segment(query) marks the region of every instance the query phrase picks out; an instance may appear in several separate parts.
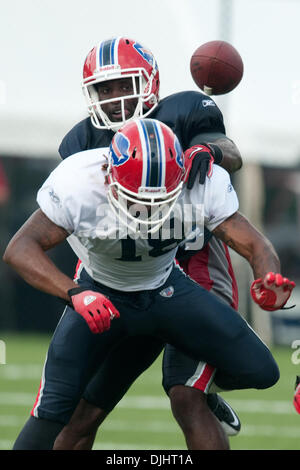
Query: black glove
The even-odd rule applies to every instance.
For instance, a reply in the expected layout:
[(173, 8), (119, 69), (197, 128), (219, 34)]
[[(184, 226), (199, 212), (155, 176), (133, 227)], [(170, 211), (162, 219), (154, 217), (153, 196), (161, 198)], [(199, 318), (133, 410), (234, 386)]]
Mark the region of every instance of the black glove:
[(220, 164), (223, 158), (223, 153), (219, 146), (212, 144), (203, 143), (204, 144), (195, 145), (185, 151), (184, 156), (186, 173), (185, 182), (187, 182), (187, 189), (191, 189), (194, 185), (196, 177), (199, 172), (199, 183), (204, 184), (206, 176), (211, 177), (212, 173), (212, 168), (213, 163)]

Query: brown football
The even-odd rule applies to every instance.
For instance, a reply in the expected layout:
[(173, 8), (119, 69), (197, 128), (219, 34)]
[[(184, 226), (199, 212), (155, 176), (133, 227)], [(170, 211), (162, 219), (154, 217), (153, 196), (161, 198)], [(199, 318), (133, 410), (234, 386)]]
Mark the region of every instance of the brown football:
[(208, 95), (220, 95), (225, 94), (233, 90), (240, 82), (243, 76), (244, 68), (242, 59), (239, 53), (232, 45), (225, 41), (215, 40), (206, 43), (197, 48), (191, 57), (190, 66), (191, 73), (196, 85)]

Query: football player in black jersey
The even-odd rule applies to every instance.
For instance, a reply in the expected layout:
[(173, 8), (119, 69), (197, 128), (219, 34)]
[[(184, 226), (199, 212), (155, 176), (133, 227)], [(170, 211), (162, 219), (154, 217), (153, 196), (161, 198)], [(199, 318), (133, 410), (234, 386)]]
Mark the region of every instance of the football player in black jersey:
[[(148, 116), (164, 122), (175, 132), (184, 150), (191, 149), (191, 168), (189, 185), (198, 184), (198, 177), (203, 182), (213, 162), (221, 165), (230, 172), (238, 171), (242, 164), (240, 153), (235, 144), (226, 135), (222, 114), (212, 99), (200, 92), (192, 91), (176, 93), (159, 101), (159, 73), (155, 58), (148, 50), (135, 41), (125, 38), (115, 38), (101, 43), (90, 52), (84, 64), (83, 90), (86, 97), (90, 116), (77, 124), (64, 138), (59, 149), (60, 157), (65, 158), (80, 151), (109, 145), (115, 131), (130, 119)], [(240, 423), (235, 413), (221, 397), (215, 394), (206, 394), (216, 371), (207, 371), (204, 362), (199, 369), (199, 363), (175, 350), (169, 350), (167, 345), (164, 355), (164, 387), (170, 398), (173, 413), (183, 432), (189, 449), (224, 449), (230, 447), (219, 422), (232, 435), (240, 430)], [(55, 449), (91, 449), (98, 427), (123, 396), (137, 377), (153, 363), (165, 346), (156, 339), (137, 337), (135, 341), (125, 341), (109, 355), (104, 365), (87, 388), (70, 422), (59, 435), (54, 445)], [(52, 448), (53, 440), (62, 426), (50, 423), (44, 438), (49, 441), (43, 448)], [(192, 255), (181, 250), (182, 260)], [(15, 448), (22, 448), (21, 437)], [(222, 274), (232, 281), (226, 270)], [(196, 374), (195, 385), (190, 380)], [(135, 354), (143, 349), (144, 355)], [(222, 296), (222, 285), (218, 292)], [(192, 278), (194, 272), (187, 272)], [(225, 301), (230, 302), (230, 298), (225, 297)], [(116, 369), (119, 374), (112, 374)]]

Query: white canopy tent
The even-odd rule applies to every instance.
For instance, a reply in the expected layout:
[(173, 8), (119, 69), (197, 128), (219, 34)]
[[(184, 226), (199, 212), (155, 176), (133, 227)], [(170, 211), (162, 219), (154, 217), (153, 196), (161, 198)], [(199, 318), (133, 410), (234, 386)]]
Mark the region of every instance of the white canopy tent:
[(151, 49), (157, 58), (161, 74), (161, 96), (187, 89), (197, 89), (190, 75), (189, 64), (191, 54), (201, 44), (212, 39), (227, 39), (239, 50), (244, 61), (245, 71), (241, 84), (230, 94), (216, 99), (224, 113), (229, 136), (235, 140), (241, 149), (245, 159), (294, 166), (300, 155), (300, 64), (297, 59), (299, 36), (297, 21), (300, 16), (300, 3), (290, 0), (254, 0), (248, 3), (241, 0), (216, 0), (209, 2), (194, 0), (183, 2), (179, 0), (153, 0), (150, 5), (146, 0), (114, 1), (112, 5), (96, 0), (82, 2), (78, 0), (11, 0), (1, 9), (0, 26), (0, 154), (5, 155), (57, 156), (57, 148), (61, 139), (70, 127), (86, 115), (84, 99), (80, 87), (82, 67), (87, 52), (100, 40), (117, 35), (126, 35), (136, 38)]

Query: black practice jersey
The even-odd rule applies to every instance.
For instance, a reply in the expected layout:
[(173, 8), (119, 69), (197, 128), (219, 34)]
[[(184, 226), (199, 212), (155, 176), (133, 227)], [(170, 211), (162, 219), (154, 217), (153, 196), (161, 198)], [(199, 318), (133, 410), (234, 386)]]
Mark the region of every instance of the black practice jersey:
[[(190, 147), (190, 143), (193, 138), (199, 134), (206, 133), (219, 133), (225, 135), (225, 129), (222, 114), (213, 100), (209, 97), (200, 92), (194, 91), (186, 91), (173, 94), (161, 100), (158, 105), (148, 117), (152, 119), (156, 119), (164, 123), (170, 127), (177, 136), (184, 151)], [(93, 126), (89, 117), (76, 124), (66, 135), (59, 148), (60, 155), (63, 159), (73, 154), (84, 150), (109, 146), (114, 135), (113, 131), (105, 129), (98, 129)]]

